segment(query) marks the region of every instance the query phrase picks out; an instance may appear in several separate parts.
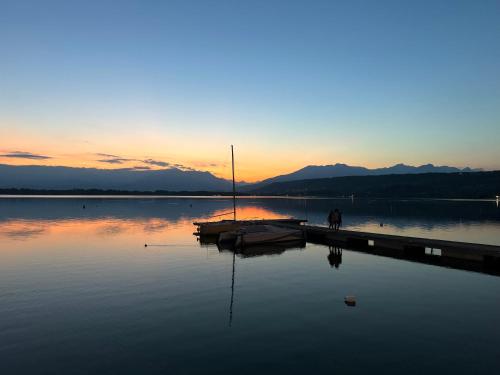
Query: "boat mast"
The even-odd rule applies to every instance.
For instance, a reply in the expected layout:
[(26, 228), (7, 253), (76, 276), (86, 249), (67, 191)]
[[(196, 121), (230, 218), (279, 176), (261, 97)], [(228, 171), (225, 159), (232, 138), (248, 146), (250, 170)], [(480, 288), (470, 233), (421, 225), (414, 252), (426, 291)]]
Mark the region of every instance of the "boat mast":
[(232, 163), (232, 175), (233, 193), (233, 207), (234, 221), (236, 221), (236, 195), (235, 182), (234, 163), (234, 156), (233, 145), (231, 145)]

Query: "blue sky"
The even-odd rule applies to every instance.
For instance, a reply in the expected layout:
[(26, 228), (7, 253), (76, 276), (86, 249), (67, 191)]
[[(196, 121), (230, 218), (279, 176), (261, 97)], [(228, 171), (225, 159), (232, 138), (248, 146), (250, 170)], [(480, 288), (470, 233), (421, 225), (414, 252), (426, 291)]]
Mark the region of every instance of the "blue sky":
[(94, 154), (107, 153), (133, 159), (150, 157), (226, 175), (229, 143), (237, 146), (241, 174), (248, 180), (264, 178), (309, 164), (347, 163), (377, 167), (403, 162), (411, 164), (432, 163), (500, 169), (500, 1), (257, 1), (42, 1), (2, 1), (0, 15), (0, 131), (2, 152), (20, 151), (52, 156), (36, 164), (100, 166)]

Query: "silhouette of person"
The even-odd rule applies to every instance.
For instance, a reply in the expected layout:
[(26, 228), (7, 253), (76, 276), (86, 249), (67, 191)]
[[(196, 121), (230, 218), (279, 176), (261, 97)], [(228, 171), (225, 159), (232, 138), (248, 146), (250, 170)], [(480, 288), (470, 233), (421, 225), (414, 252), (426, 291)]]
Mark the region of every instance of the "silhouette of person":
[(328, 216), (329, 229), (333, 229), (334, 227), (334, 213), (331, 209)]
[(341, 213), (338, 208), (335, 208), (334, 212), (333, 213), (333, 229), (336, 231), (338, 231), (340, 227), (342, 222), (342, 218)]
[(339, 209), (337, 215), (337, 232), (342, 225), (342, 213)]

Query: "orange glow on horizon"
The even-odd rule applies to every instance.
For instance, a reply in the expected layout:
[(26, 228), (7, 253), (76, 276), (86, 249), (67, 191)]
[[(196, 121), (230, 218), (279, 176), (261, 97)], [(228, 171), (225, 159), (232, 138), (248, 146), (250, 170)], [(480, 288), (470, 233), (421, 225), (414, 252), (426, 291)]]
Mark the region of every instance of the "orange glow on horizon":
[[(167, 168), (176, 168), (187, 170), (207, 171), (220, 178), (230, 180), (232, 176), (230, 161), (224, 160), (219, 162), (214, 160), (208, 161), (189, 160), (185, 162), (162, 156), (146, 157), (130, 156), (128, 153), (126, 156), (118, 155), (120, 159), (128, 159), (117, 163), (107, 163), (99, 160), (107, 159), (94, 153), (82, 153), (80, 154), (66, 154), (55, 156), (45, 159), (34, 159), (22, 158), (0, 157), (0, 164), (5, 164), (19, 166), (58, 166), (78, 168), (116, 169), (131, 168), (139, 170), (159, 170)], [(236, 155), (235, 175), (238, 182), (256, 182), (282, 174), (290, 173), (305, 166), (299, 162), (290, 162), (285, 165), (280, 162), (271, 162), (257, 158), (253, 158), (250, 160), (243, 159)], [(172, 166), (164, 167), (143, 162), (150, 159), (161, 162), (169, 163)], [(41, 151), (33, 153), (39, 155), (50, 155), (52, 154)]]
[[(14, 165), (39, 165), (110, 169), (145, 167), (157, 170), (165, 167), (142, 162), (149, 159), (200, 171), (207, 171), (218, 177), (230, 180), (232, 176), (231, 168), (230, 139), (220, 139), (215, 135), (204, 136), (203, 140), (192, 141), (198, 135), (188, 134), (166, 134), (160, 130), (154, 131), (150, 130), (121, 132), (113, 129), (86, 129), (84, 134), (63, 135), (52, 129), (47, 125), (47, 129), (39, 128), (27, 130), (27, 124), (17, 121), (1, 124), (0, 118), (0, 136), (4, 141), (0, 150), (0, 163)], [(290, 173), (311, 164), (333, 164), (337, 162), (345, 162), (349, 164), (357, 164), (361, 161), (355, 159), (331, 160), (329, 154), (315, 149), (310, 150), (303, 144), (299, 150), (292, 145), (285, 144), (278, 147), (258, 143), (250, 138), (243, 143), (235, 142), (235, 176), (237, 181), (256, 182), (279, 175)], [(1, 156), (14, 151), (21, 151), (50, 157), (46, 159), (13, 158)], [(108, 163), (101, 161), (106, 159), (105, 154), (115, 156), (123, 160), (118, 163)]]
[[(0, 118), (0, 138), (4, 141), (0, 149), (0, 163), (12, 165), (40, 165), (82, 168), (116, 169), (125, 168), (146, 168), (155, 170), (166, 168), (161, 164), (167, 162), (169, 166), (210, 172), (218, 177), (230, 180), (232, 176), (231, 169), (230, 139), (219, 139), (212, 134), (200, 139), (194, 134), (167, 134), (163, 131), (121, 132), (114, 129), (87, 129), (83, 135), (62, 135), (49, 128), (45, 131), (41, 128), (27, 130), (22, 122), (2, 123)], [(328, 165), (339, 163), (370, 168), (388, 167), (401, 162), (410, 165), (419, 165), (429, 163), (462, 167), (478, 167), (471, 164), (471, 160), (463, 160), (451, 157), (438, 163), (433, 160), (421, 160), (421, 154), (404, 153), (404, 158), (390, 157), (386, 151), (375, 143), (363, 144), (348, 139), (339, 144), (331, 145), (327, 138), (315, 141), (313, 148), (306, 143), (281, 143), (274, 145), (272, 140), (261, 141), (251, 138), (246, 141), (235, 142), (235, 176), (237, 181), (256, 182), (276, 176), (290, 173), (310, 165)], [(49, 157), (44, 159), (17, 158), (2, 156), (16, 151), (26, 152)], [(113, 155), (121, 161), (113, 163), (106, 162), (106, 154), (110, 160)], [(499, 168), (492, 163), (482, 168), (495, 170)], [(161, 163), (147, 163), (146, 159)], [(403, 154), (401, 149), (398, 154)], [(467, 155), (462, 153), (460, 157)]]

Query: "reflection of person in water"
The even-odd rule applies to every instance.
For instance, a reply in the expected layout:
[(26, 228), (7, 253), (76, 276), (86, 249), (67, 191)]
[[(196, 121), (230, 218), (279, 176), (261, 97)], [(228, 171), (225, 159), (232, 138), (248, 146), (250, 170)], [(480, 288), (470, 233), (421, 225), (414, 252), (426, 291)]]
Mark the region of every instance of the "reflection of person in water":
[(342, 249), (338, 247), (333, 246), (329, 246), (329, 253), (327, 257), (329, 263), (332, 268), (334, 267), (338, 269), (340, 264), (342, 263)]

